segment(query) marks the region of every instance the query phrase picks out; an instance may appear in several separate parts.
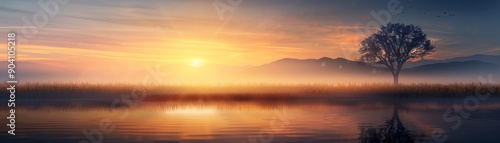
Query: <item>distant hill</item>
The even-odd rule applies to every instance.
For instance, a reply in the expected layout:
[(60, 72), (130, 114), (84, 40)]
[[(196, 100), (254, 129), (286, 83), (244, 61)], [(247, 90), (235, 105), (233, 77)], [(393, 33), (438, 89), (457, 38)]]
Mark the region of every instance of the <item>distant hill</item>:
[[(341, 58), (334, 59), (326, 57), (318, 59), (299, 59), (285, 58), (266, 64), (246, 69), (239, 72), (249, 75), (272, 76), (300, 76), (323, 75), (336, 75), (340, 76), (347, 75), (370, 75), (384, 73), (389, 73), (384, 66), (376, 66), (362, 62), (349, 60)], [(454, 58), (449, 60), (442, 60), (445, 61), (452, 61), (450, 62), (442, 62), (436, 63), (437, 61), (426, 60), (420, 63), (430, 63), (410, 68), (405, 68), (402, 73), (407, 74), (423, 76), (430, 74), (449, 75), (477, 74), (500, 73), (500, 65), (484, 61), (500, 61), (500, 56), (475, 55), (475, 56)], [(483, 61), (473, 60), (468, 59), (482, 59)]]
[[(43, 77), (50, 77), (53, 75), (58, 75), (58, 74), (62, 76), (63, 72), (57, 71), (60, 69), (49, 65), (32, 62), (22, 62), (16, 61), (15, 64), (16, 65), (15, 69), (16, 73), (15, 72), (16, 78), (17, 80), (34, 79), (39, 79)], [(6, 61), (1, 61), (0, 64), (0, 71), (4, 71), (0, 73), (0, 79), (3, 80), (8, 80), (7, 65), (10, 64)]]
[[(334, 59), (326, 57), (316, 59), (299, 59), (285, 58), (263, 65), (249, 68), (238, 72), (238, 77), (251, 77), (256, 80), (261, 79), (294, 79), (302, 81), (330, 81), (334, 82), (338, 81), (347, 82), (374, 82), (391, 80), (391, 74), (384, 66), (368, 64), (363, 62), (349, 60), (341, 58)], [(437, 82), (445, 81), (449, 82), (476, 81), (478, 76), (491, 74), (500, 73), (500, 65), (484, 61), (495, 61), (499, 60), (500, 56), (487, 56), (477, 55), (479, 56), (462, 57), (442, 61), (452, 61), (450, 62), (435, 61), (427, 60), (419, 63), (430, 63), (402, 70), (400, 78), (410, 81), (415, 81), (424, 82), (428, 81)], [(469, 60), (470, 59), (482, 59), (483, 61)]]
[(406, 74), (421, 75), (423, 76), (428, 75), (448, 75), (446, 76), (453, 75), (482, 75), (487, 74), (500, 73), (500, 67), (499, 65), (487, 62), (477, 61), (452, 61), (454, 62), (440, 63), (430, 64), (416, 67), (403, 70)]
[(469, 61), (475, 61), (492, 63), (498, 65), (500, 65), (500, 55), (489, 55), (479, 54), (477, 55), (467, 56), (463, 57), (459, 57), (443, 60), (420, 60), (416, 62), (408, 62), (404, 64), (404, 68), (411, 68), (424, 65), (440, 63), (458, 62)]
[[(320, 82), (343, 82), (348, 83), (379, 82), (385, 82), (390, 83), (392, 79), (391, 73), (382, 65), (375, 65), (357, 61), (353, 61), (342, 58), (335, 58), (324, 57), (317, 59), (300, 59), (286, 58), (278, 60), (258, 66), (248, 67), (235, 67), (220, 65), (206, 65), (196, 68), (189, 65), (161, 65), (159, 70), (165, 73), (165, 82), (172, 83), (187, 83), (232, 82), (237, 83), (241, 82), (245, 83), (252, 82), (283, 82), (287, 83)], [(410, 82), (463, 82), (477, 81), (477, 77), (493, 74), (497, 79), (500, 75), (494, 75), (500, 72), (500, 56), (486, 55), (476, 55), (472, 56), (452, 58), (447, 60), (422, 60), (404, 69), (401, 73), (400, 80)], [(31, 82), (72, 82), (76, 81), (97, 82), (140, 82), (150, 75), (149, 71), (143, 68), (133, 68), (138, 66), (130, 65), (126, 63), (122, 66), (103, 68), (96, 68), (84, 66), (67, 67), (31, 62), (17, 62), (16, 70), (20, 81)], [(7, 80), (7, 62), (0, 62), (0, 70), (5, 71), (2, 75), (0, 79)], [(153, 71), (158, 70), (153, 67)]]
[(259, 66), (249, 68), (240, 72), (248, 75), (258, 75), (281, 76), (291, 76), (298, 75), (305, 76), (312, 75), (310, 76), (327, 75), (333, 75), (356, 74), (371, 74), (373, 70), (381, 70), (381, 68), (375, 67), (365, 63), (364, 62), (352, 61), (342, 58), (333, 59), (328, 57), (324, 57), (317, 59), (298, 59), (286, 58), (282, 59), (266, 64)]

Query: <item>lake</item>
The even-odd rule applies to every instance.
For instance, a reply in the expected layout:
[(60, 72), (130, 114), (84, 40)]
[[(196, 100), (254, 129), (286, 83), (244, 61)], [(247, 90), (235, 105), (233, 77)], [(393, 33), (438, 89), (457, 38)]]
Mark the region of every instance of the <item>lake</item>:
[[(498, 134), (500, 130), (500, 98), (490, 98), (476, 104), (477, 109), (468, 111), (464, 108), (456, 108), (454, 104), (461, 105), (465, 98), (413, 98), (399, 99), (385, 98), (381, 99), (347, 98), (322, 101), (267, 102), (235, 101), (227, 102), (205, 101), (201, 100), (194, 102), (143, 102), (132, 107), (124, 108), (111, 108), (111, 102), (97, 102), (100, 104), (85, 104), (94, 102), (84, 102), (68, 100), (42, 100), (20, 103), (16, 109), (16, 136), (7, 135), (7, 127), (3, 128), (5, 132), (0, 135), (2, 142), (26, 143), (30, 142), (41, 143), (47, 142), (68, 143), (89, 143), (93, 142), (114, 143), (163, 143), (186, 142), (212, 142), (216, 143), (227, 142), (247, 143), (262, 142), (329, 142), (432, 142), (436, 141), (457, 142), (500, 142)], [(7, 113), (7, 109), (2, 109), (1, 113)], [(463, 110), (455, 113), (455, 108)], [(444, 117), (448, 110), (452, 112)], [(458, 125), (457, 120), (462, 121)]]

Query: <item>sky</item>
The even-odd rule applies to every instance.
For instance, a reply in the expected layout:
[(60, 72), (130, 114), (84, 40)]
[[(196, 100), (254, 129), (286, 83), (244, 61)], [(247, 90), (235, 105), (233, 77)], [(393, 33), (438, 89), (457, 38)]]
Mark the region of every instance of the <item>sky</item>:
[[(117, 0), (43, 0), (39, 1), (25, 0), (9, 1), (3, 0), (0, 9), (0, 33), (18, 32), (18, 60), (68, 67), (85, 67), (133, 64), (137, 65), (172, 64), (182, 64), (196, 66), (215, 64), (231, 66), (256, 66), (284, 58), (296, 58), (300, 59), (328, 57), (335, 58), (340, 57), (352, 60), (359, 58), (358, 44), (382, 23), (387, 22), (410, 24), (420, 26), (436, 47), (436, 52), (425, 59), (442, 59), (479, 54), (500, 55), (500, 40), (496, 37), (500, 30), (500, 2), (493, 0), (476, 1), (456, 0), (427, 1), (421, 0), (251, 0)], [(389, 11), (387, 17), (377, 15)], [(395, 6), (400, 12), (391, 12)], [(6, 38), (6, 33), (0, 36)]]

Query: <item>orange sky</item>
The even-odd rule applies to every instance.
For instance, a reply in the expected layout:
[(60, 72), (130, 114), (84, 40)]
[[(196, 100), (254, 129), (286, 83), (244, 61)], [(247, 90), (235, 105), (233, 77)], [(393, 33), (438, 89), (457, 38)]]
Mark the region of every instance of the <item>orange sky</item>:
[[(18, 62), (32, 62), (59, 67), (63, 70), (106, 72), (126, 69), (142, 69), (147, 66), (164, 65), (183, 65), (197, 67), (213, 64), (231, 66), (257, 66), (284, 58), (293, 58), (302, 59), (328, 57), (336, 58), (340, 57), (352, 60), (358, 59), (358, 43), (368, 36), (364, 29), (375, 30), (365, 25), (378, 19), (369, 12), (387, 10), (387, 2), (359, 1), (303, 1), (297, 0), (285, 1), (244, 1), (240, 4), (226, 5), (231, 9), (221, 16), (214, 5), (214, 1), (205, 0), (195, 1), (122, 1), (118, 2), (111, 1), (71, 1), (65, 4), (59, 3), (57, 11), (45, 17), (36, 14), (47, 14), (43, 6), (35, 2), (17, 1), (8, 3), (11, 7), (0, 7), (4, 21), (0, 22), (0, 33), (18, 32)], [(390, 13), (390, 21), (419, 25), (437, 47), (435, 53), (426, 58), (431, 59), (443, 59), (476, 54), (500, 54), (496, 38), (495, 20), (488, 23), (477, 22), (496, 18), (498, 13), (493, 5), (460, 2), (455, 4), (436, 3), (442, 9), (436, 9), (422, 2), (400, 1), (406, 15)], [(418, 15), (421, 9), (430, 14), (442, 15), (444, 9), (455, 16), (444, 15), (438, 19), (433, 15)], [(1, 54), (0, 58), (6, 58), (6, 54)]]
[[(81, 62), (86, 63), (96, 61), (132, 61), (148, 63), (161, 63), (190, 64), (193, 59), (199, 59), (202, 64), (218, 64), (234, 66), (251, 65), (258, 65), (286, 57), (301, 58), (317, 58), (325, 56), (334, 57), (356, 58), (357, 45), (362, 35), (353, 30), (357, 27), (338, 26), (334, 25), (296, 24), (292, 23), (285, 25), (271, 23), (266, 25), (273, 28), (262, 28), (256, 27), (252, 24), (234, 24), (214, 19), (191, 23), (177, 22), (171, 24), (172, 29), (163, 29), (159, 27), (133, 27), (125, 25), (114, 25), (109, 28), (101, 29), (78, 30), (62, 29), (42, 29), (48, 33), (53, 33), (52, 38), (40, 37), (39, 39), (29, 40), (26, 44), (20, 45), (21, 59), (25, 61), (35, 61), (47, 63)], [(302, 34), (287, 34), (287, 30), (295, 29)], [(60, 39), (60, 35), (68, 35), (69, 37)], [(322, 37), (316, 37), (320, 32)], [(139, 24), (132, 21), (131, 24)], [(315, 29), (309, 29), (312, 25)], [(104, 36), (97, 33), (105, 33)]]
[[(21, 60), (40, 62), (50, 64), (92, 64), (96, 61), (120, 61), (137, 62), (141, 64), (192, 64), (195, 58), (202, 64), (218, 64), (234, 66), (259, 65), (283, 58), (300, 58), (341, 57), (353, 60), (357, 58), (358, 43), (367, 36), (363, 32), (366, 24), (377, 19), (369, 12), (387, 9), (385, 3), (361, 2), (362, 1), (314, 2), (290, 1), (286, 3), (279, 2), (247, 1), (237, 5), (229, 5), (232, 10), (225, 12), (222, 20), (212, 1), (166, 1), (162, 2), (146, 1), (142, 3), (127, 1), (122, 3), (86, 1), (76, 1), (58, 5), (60, 9), (53, 17), (46, 19), (47, 24), (36, 27), (36, 34), (24, 27), (23, 16), (29, 20), (38, 11), (44, 12), (42, 7), (36, 3), (24, 2), (13, 2), (11, 9), (1, 9), (8, 14), (5, 19), (12, 20), (0, 23), (0, 31), (14, 31), (19, 33), (20, 53)], [(436, 54), (428, 57), (440, 59), (472, 54), (475, 50), (453, 47), (461, 44), (464, 35), (457, 34), (456, 26), (461, 18), (437, 20), (414, 15), (402, 16), (392, 14), (390, 19), (394, 22), (412, 23), (421, 26), (438, 47)], [(429, 10), (429, 14), (438, 12), (416, 3), (403, 2), (402, 5), (408, 13), (414, 11), (416, 6)], [(478, 53), (499, 53), (494, 43), (482, 42), (483, 46), (494, 45)], [(454, 12), (459, 14), (460, 6)], [(467, 13), (459, 16), (466, 17)]]

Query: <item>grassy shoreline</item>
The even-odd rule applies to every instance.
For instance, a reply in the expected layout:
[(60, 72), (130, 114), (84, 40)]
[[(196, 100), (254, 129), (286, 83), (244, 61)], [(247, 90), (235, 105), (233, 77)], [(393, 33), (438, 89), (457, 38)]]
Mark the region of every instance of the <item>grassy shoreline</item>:
[[(498, 96), (500, 92), (500, 85), (494, 85), (475, 83), (435, 84), (402, 84), (396, 87), (391, 84), (229, 84), (207, 85), (202, 84), (194, 85), (155, 85), (147, 86), (131, 84), (89, 84), (85, 83), (77, 84), (69, 84), (53, 83), (49, 84), (41, 83), (23, 83), (16, 86), (18, 94), (20, 98), (37, 98), (41, 99), (60, 98), (115, 98), (124, 95), (129, 95), (135, 92), (147, 95), (146, 100), (156, 101), (171, 100), (197, 100), (201, 99), (206, 100), (273, 100), (326, 98), (349, 97), (362, 97), (366, 96), (373, 97), (389, 97), (393, 96), (402, 97), (456, 97), (490, 93), (494, 96)], [(8, 91), (2, 90), (3, 94), (8, 94)], [(4, 83), (4, 87), (9, 86)]]

